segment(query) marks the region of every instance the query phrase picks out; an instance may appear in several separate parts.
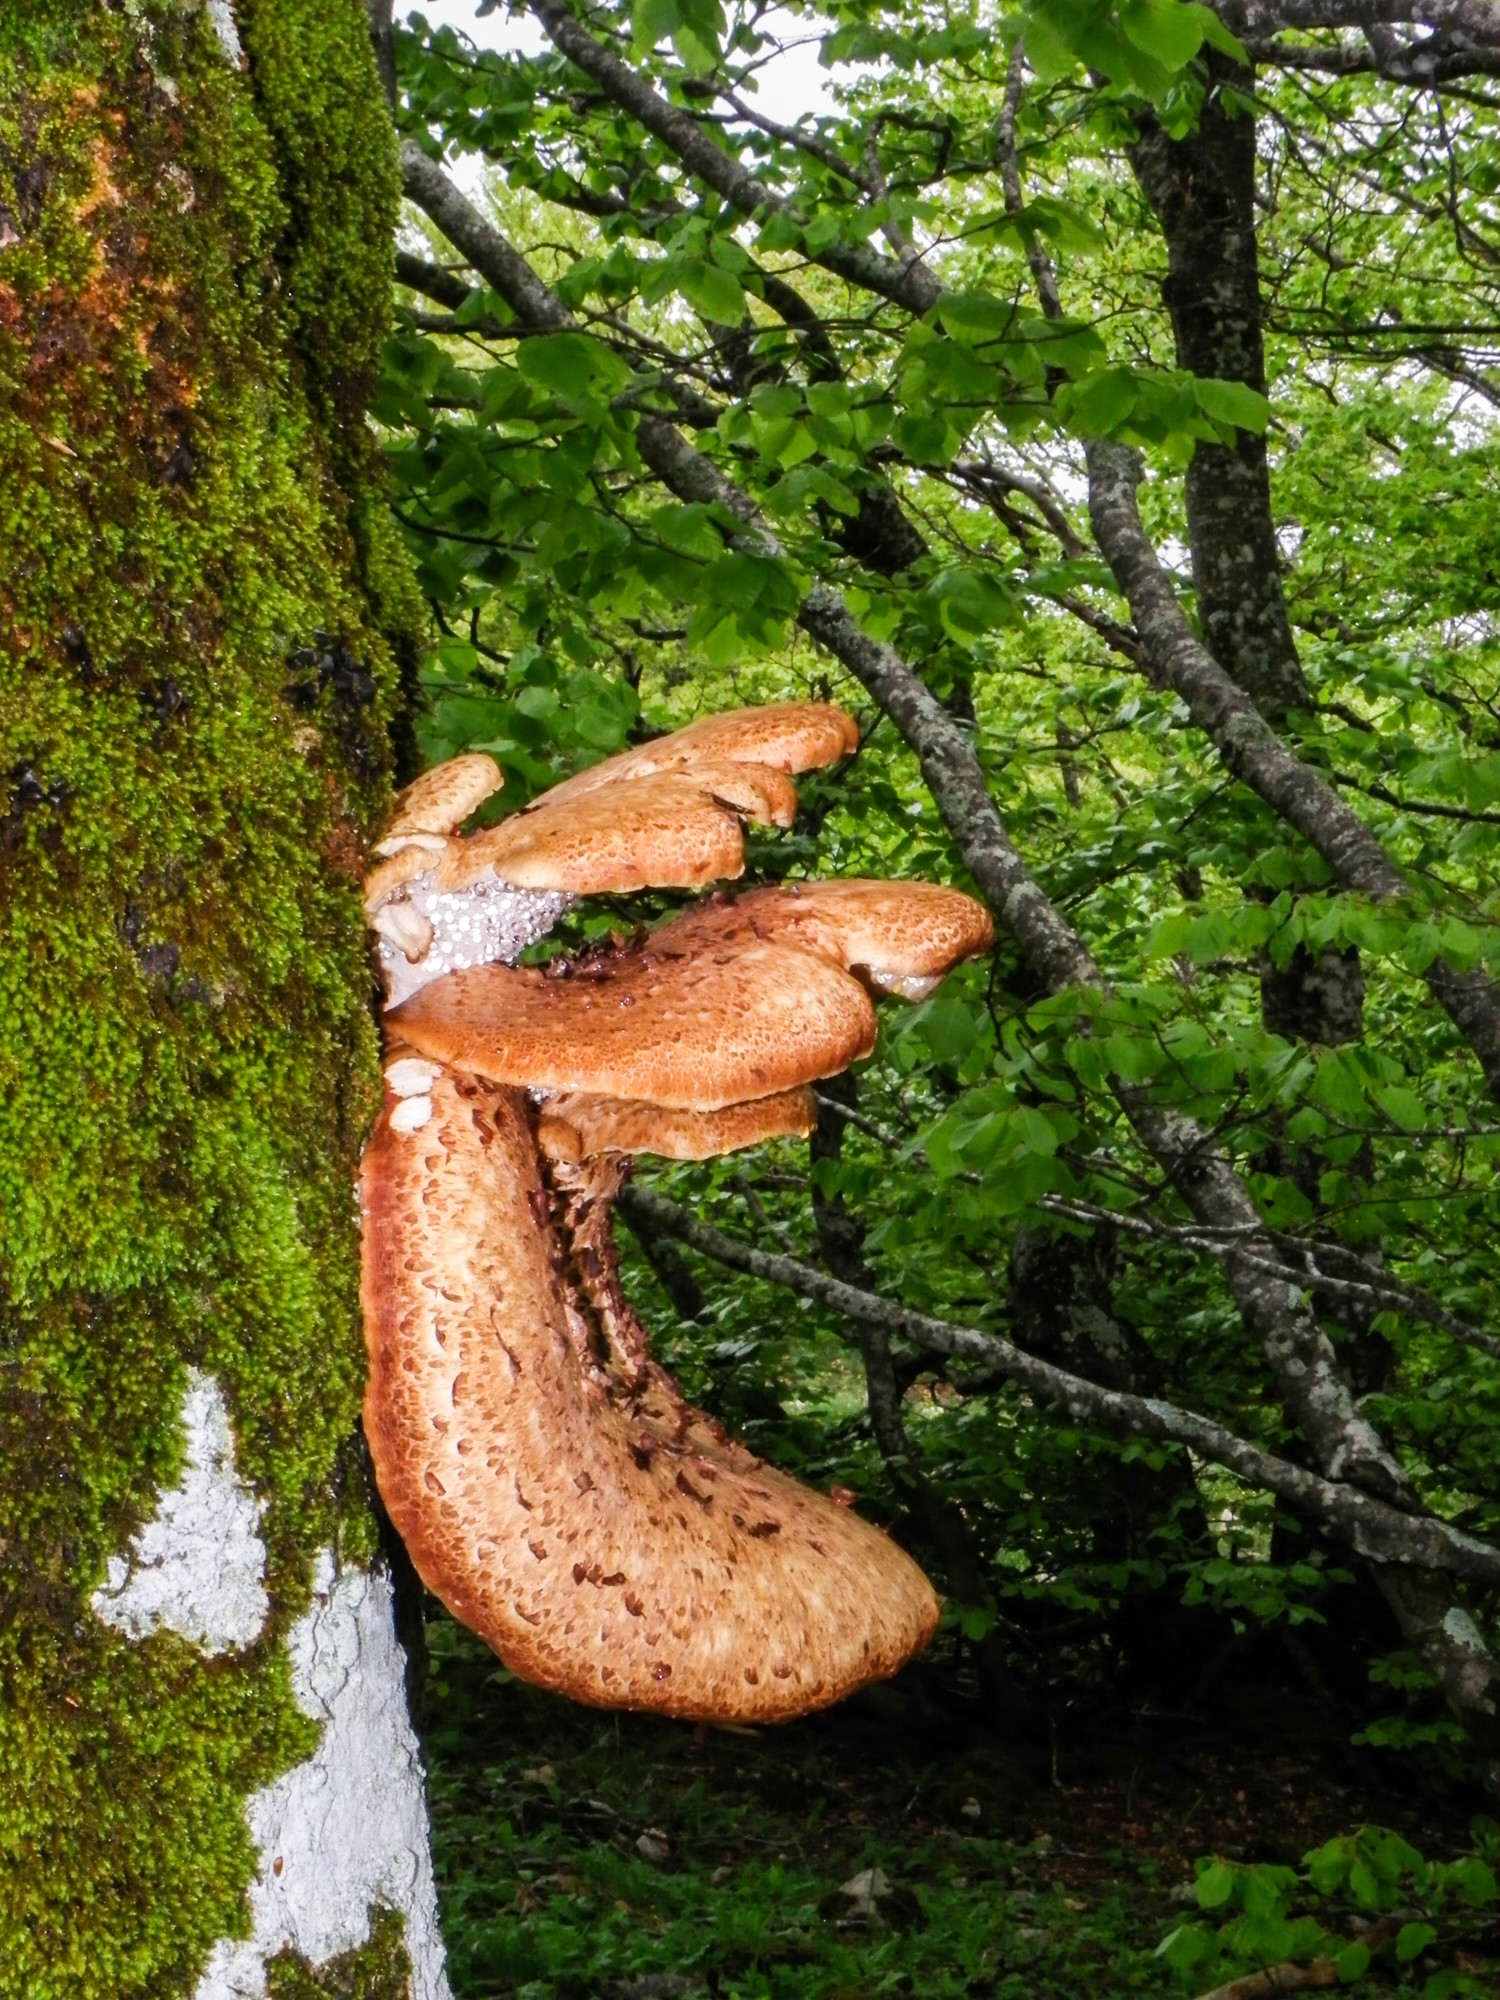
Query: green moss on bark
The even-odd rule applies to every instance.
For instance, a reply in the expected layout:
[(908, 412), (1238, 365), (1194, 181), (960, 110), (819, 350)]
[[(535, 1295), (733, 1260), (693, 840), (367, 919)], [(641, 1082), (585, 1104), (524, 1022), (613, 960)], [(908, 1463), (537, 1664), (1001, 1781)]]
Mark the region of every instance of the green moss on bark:
[(341, 1955), (315, 1971), (293, 1954), (280, 1955), (268, 1967), (269, 2000), (406, 2000), (411, 1966), (405, 1950), (400, 1919), (389, 1912), (371, 1912), (371, 1939), (366, 1946)]
[[(190, 1993), (212, 1940), (241, 1928), (253, 1865), (243, 1799), (313, 1747), (288, 1685), (282, 1636), (307, 1604), (310, 1553), (329, 1542), (366, 1557), (374, 1537), (355, 1444), (361, 1383), (353, 1167), (374, 1100), (377, 1052), (357, 893), (364, 835), (388, 796), (397, 645), (415, 608), (381, 509), (358, 408), (383, 328), (395, 194), (390, 139), (357, 0), (259, 0), (241, 12), (250, 67), (234, 70), (200, 10), (160, 6), (0, 8), (0, 1212), (0, 2000), (116, 2000)], [(252, 1649), (210, 1660), (168, 1633), (134, 1645), (91, 1615), (88, 1596), (181, 1465), (179, 1410), (190, 1365), (219, 1378), (235, 1420), (239, 1469), (263, 1500), (273, 1620)]]

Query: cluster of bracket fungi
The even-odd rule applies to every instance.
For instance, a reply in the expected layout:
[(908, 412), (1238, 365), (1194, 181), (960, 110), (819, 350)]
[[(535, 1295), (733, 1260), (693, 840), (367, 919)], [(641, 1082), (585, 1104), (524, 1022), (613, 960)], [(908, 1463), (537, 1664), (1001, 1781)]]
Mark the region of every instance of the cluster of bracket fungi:
[(498, 824), (462, 838), (459, 826), (502, 782), (491, 758), (469, 754), (424, 774), (404, 793), (366, 888), (387, 987), (385, 1105), (363, 1163), (364, 1303), (371, 1366), (364, 1418), (382, 1498), (425, 1583), (519, 1675), (584, 1702), (718, 1722), (778, 1722), (827, 1704), (896, 1669), (931, 1638), (939, 1605), (927, 1578), (893, 1542), (842, 1504), (771, 1468), (682, 1398), (621, 1293), (610, 1207), (635, 1153), (697, 1160), (813, 1127), (812, 1084), (871, 1051), (877, 1029), (871, 991), (920, 997), (993, 936), (987, 912), (960, 892), (924, 883), (847, 880), (716, 894), (641, 937), (538, 969), (514, 963), (577, 897), (658, 888), (700, 889), (741, 875), (745, 819), (787, 826), (797, 810), (792, 775), (848, 755), (858, 734), (842, 709), (807, 701), (718, 714), (585, 771)]

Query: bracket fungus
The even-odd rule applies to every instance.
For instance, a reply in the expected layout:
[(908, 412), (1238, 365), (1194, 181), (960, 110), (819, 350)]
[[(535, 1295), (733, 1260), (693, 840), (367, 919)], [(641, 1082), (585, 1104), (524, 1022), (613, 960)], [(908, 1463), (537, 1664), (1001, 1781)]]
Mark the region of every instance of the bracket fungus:
[(939, 1603), (924, 1574), (892, 1541), (845, 1506), (775, 1471), (682, 1398), (624, 1297), (610, 1228), (611, 1205), (635, 1153), (697, 1160), (813, 1127), (812, 1083), (871, 1051), (877, 1031), (871, 991), (925, 995), (950, 966), (991, 943), (990, 918), (970, 897), (929, 884), (842, 880), (715, 894), (641, 938), (537, 969), (512, 963), (578, 895), (659, 887), (702, 888), (742, 873), (744, 819), (788, 825), (796, 808), (791, 776), (849, 753), (858, 741), (852, 719), (830, 704), (792, 703), (719, 715), (587, 770), (495, 826), (461, 838), (460, 824), (501, 782), (488, 757), (457, 758), (407, 788), (366, 887), (388, 989), (386, 1103), (362, 1165), (365, 1318), (371, 1363), (364, 1418), (382, 1498), (425, 1583), (520, 1675), (584, 1702), (711, 1721), (778, 1722), (827, 1704), (896, 1669), (931, 1638)]

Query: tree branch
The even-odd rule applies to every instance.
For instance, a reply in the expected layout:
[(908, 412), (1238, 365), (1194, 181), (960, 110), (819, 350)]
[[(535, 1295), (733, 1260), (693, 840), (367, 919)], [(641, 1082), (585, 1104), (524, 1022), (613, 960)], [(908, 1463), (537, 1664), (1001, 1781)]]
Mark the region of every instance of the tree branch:
[(912, 1338), (929, 1351), (978, 1363), (1102, 1429), (1184, 1447), (1336, 1528), (1358, 1552), (1380, 1563), (1436, 1569), (1490, 1583), (1500, 1582), (1500, 1550), (1430, 1517), (1409, 1514), (1355, 1486), (1328, 1479), (1282, 1460), (1208, 1419), (1164, 1401), (1104, 1388), (1024, 1352), (998, 1335), (923, 1314), (846, 1283), (783, 1253), (764, 1251), (699, 1220), (688, 1209), (655, 1192), (634, 1186), (624, 1189), (618, 1201), (628, 1222), (636, 1215), (720, 1264), (817, 1300), (852, 1319)]
[[(1209, 736), (1229, 769), (1310, 842), (1341, 886), (1379, 902), (1407, 896), (1408, 886), (1374, 834), (1327, 781), (1286, 746), (1243, 690), (1219, 667), (1191, 627), (1140, 520), (1135, 494), (1144, 469), (1138, 452), (1100, 439), (1086, 446), (1091, 514), (1096, 539), (1130, 608), (1148, 672), (1157, 685), (1171, 688), (1184, 702), (1194, 723)], [(1492, 1097), (1500, 1099), (1500, 989), (1483, 970), (1460, 972), (1439, 959), (1426, 971), (1426, 984), (1476, 1054)]]
[[(1219, 0), (1217, 10), (1230, 28), (1250, 45), (1254, 58), (1283, 64), (1345, 70), (1360, 68), (1374, 70), (1393, 81), (1422, 85), (1465, 74), (1495, 73), (1500, 63), (1500, 17), (1490, 0)], [(1349, 59), (1365, 53), (1346, 44), (1325, 49), (1303, 44), (1278, 44), (1275, 38), (1289, 31), (1356, 30), (1366, 38), (1368, 59), (1356, 62)], [(1428, 28), (1431, 34), (1412, 41), (1386, 32), (1399, 25)]]
[[(793, 212), (791, 204), (770, 189), (713, 140), (690, 113), (669, 103), (643, 76), (590, 35), (563, 0), (528, 0), (529, 7), (555, 46), (613, 100), (679, 156), (684, 165), (746, 217)], [(848, 281), (923, 313), (934, 303), (942, 288), (916, 258), (897, 265), (863, 244), (835, 243), (819, 254), (818, 261)]]

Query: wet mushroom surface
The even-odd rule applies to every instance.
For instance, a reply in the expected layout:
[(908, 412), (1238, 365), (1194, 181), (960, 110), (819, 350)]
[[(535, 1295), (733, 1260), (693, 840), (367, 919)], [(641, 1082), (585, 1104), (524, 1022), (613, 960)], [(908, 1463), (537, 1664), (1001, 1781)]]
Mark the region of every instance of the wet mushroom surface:
[[(508, 963), (600, 875), (615, 889), (698, 886), (742, 870), (742, 818), (788, 822), (790, 774), (848, 753), (856, 740), (852, 720), (829, 704), (805, 703), (715, 716), (586, 772), (466, 842), (457, 829), (501, 775), (474, 756), (426, 774), (405, 794), (366, 891), (388, 984), (386, 1103), (362, 1166), (365, 1319), (371, 1365), (364, 1416), (381, 1496), (425, 1583), (519, 1675), (581, 1701), (714, 1721), (779, 1721), (808, 1712), (896, 1670), (933, 1635), (940, 1606), (924, 1574), (888, 1537), (845, 1506), (772, 1469), (679, 1394), (623, 1295), (610, 1228), (611, 1204), (636, 1152), (696, 1160), (812, 1127), (811, 1081), (837, 1072), (875, 1043), (874, 990), (918, 995), (992, 939), (987, 913), (961, 893), (925, 883), (807, 883), (708, 899), (644, 936), (535, 969)], [(707, 813), (724, 822), (708, 849), (698, 839)]]

